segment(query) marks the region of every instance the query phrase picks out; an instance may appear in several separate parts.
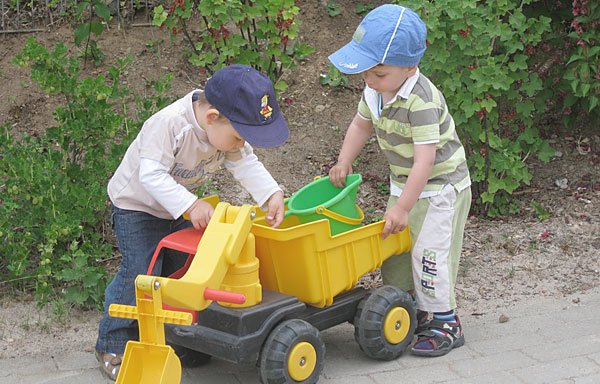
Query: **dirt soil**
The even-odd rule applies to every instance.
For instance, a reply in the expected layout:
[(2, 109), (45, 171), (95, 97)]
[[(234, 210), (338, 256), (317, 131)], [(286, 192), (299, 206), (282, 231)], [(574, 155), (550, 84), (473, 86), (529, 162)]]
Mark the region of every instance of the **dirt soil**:
[[(600, 284), (600, 142), (598, 127), (573, 127), (563, 130), (557, 126), (551, 140), (557, 154), (548, 165), (528, 160), (534, 178), (531, 185), (517, 192), (514, 197), (522, 208), (520, 215), (499, 220), (493, 220), (473, 215), (468, 220), (457, 288), (459, 311), (475, 315), (509, 308), (512, 303), (534, 297), (556, 297), (586, 291)], [(319, 85), (319, 73), (327, 73), (327, 56), (350, 38), (360, 18), (355, 12), (352, 1), (340, 1), (342, 14), (333, 18), (328, 15), (323, 2), (315, 0), (297, 2), (301, 9), (301, 39), (317, 50), (293, 72), (285, 73), (285, 79), (291, 87), (282, 95), (292, 101), (290, 105), (280, 104), (291, 128), (290, 140), (282, 147), (272, 150), (257, 149), (256, 153), (289, 195), (319, 175), (325, 175), (335, 161), (347, 126), (355, 112), (361, 89), (360, 78), (351, 78), (349, 88), (330, 88)], [(37, 310), (33, 302), (4, 296), (0, 301), (0, 358), (48, 352), (64, 353), (69, 350), (93, 350), (100, 313), (72, 311), (67, 322), (57, 322), (51, 308)], [(188, 48), (179, 40), (171, 43), (167, 35), (152, 27), (112, 27), (100, 37), (99, 44), (107, 55), (107, 63), (130, 53), (134, 59), (125, 78), (131, 87), (142, 93), (147, 82), (169, 72), (174, 73), (172, 96), (180, 96), (204, 83), (197, 69), (187, 63), (181, 54)], [(0, 39), (0, 80), (1, 84), (0, 123), (9, 123), (16, 132), (36, 133), (53, 124), (51, 113), (60, 101), (45, 96), (30, 79), (28, 71), (14, 66), (9, 62), (31, 35), (2, 35)], [(356, 171), (363, 174), (364, 181), (359, 191), (358, 203), (371, 221), (382, 217), (386, 201), (387, 165), (375, 142), (371, 141), (361, 153)], [(214, 186), (222, 200), (236, 204), (251, 203), (249, 196), (224, 171), (215, 178)], [(50, 46), (60, 41), (72, 42), (72, 31), (67, 25), (33, 35)], [(532, 199), (540, 203), (549, 214), (549, 219), (541, 220), (531, 204)], [(379, 275), (375, 272), (364, 277), (364, 285), (378, 284)]]

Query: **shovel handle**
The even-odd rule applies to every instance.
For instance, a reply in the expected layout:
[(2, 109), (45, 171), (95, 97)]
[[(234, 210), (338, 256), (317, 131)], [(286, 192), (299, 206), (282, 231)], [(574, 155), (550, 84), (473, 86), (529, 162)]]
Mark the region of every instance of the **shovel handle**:
[(208, 300), (231, 303), (236, 304), (243, 304), (246, 302), (246, 298), (244, 294), (233, 292), (231, 292), (206, 288), (204, 292), (204, 298)]

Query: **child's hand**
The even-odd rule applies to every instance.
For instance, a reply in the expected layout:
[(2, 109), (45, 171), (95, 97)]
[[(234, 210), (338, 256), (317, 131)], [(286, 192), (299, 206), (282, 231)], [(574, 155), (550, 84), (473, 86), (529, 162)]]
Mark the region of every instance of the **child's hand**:
[(208, 203), (198, 198), (186, 211), (189, 216), (194, 228), (198, 230), (207, 226), (214, 211), (214, 207)]
[(346, 176), (352, 173), (352, 165), (350, 164), (346, 165), (341, 163), (338, 163), (330, 169), (329, 173), (329, 177), (332, 184), (337, 187), (340, 188), (344, 187), (346, 183)]
[(408, 214), (409, 212), (404, 209), (396, 204), (391, 207), (384, 215), (385, 225), (382, 234), (382, 238), (384, 239), (391, 234), (394, 234), (403, 230), (407, 227), (408, 223)]
[(279, 191), (270, 196), (268, 203), (268, 212), (265, 218), (268, 224), (274, 227), (278, 227), (283, 220), (284, 214), (285, 209), (283, 196), (283, 192)]

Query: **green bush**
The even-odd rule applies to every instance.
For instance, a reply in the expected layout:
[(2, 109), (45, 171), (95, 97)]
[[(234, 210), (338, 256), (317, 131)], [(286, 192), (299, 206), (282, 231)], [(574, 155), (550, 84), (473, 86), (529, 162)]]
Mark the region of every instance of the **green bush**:
[[(544, 89), (546, 98), (552, 101), (552, 106), (563, 120), (566, 127), (587, 125), (597, 127), (597, 122), (600, 118), (600, 46), (600, 3), (594, 1), (582, 0), (546, 2), (545, 7), (541, 7), (552, 19), (552, 32), (547, 35), (544, 42), (538, 50), (532, 50), (531, 54), (537, 54), (547, 58), (541, 67), (544, 80)], [(536, 8), (536, 13), (541, 11)]]
[(170, 102), (160, 93), (168, 89), (163, 82), (156, 82), (158, 96), (138, 101), (143, 113), (132, 118), (128, 116), (125, 108), (131, 95), (121, 82), (121, 76), (131, 59), (120, 60), (104, 74), (86, 78), (80, 74), (80, 58), (70, 56), (66, 46), (60, 42), (51, 52), (33, 39), (29, 39), (22, 50), (14, 59), (15, 64), (31, 67), (31, 76), (46, 93), (64, 98), (64, 103), (54, 111), (55, 125), (46, 129), (39, 137), (25, 136), (17, 138), (8, 125), (2, 127), (0, 142), (0, 252), (0, 281), (10, 283), (17, 288), (34, 290), (38, 302), (42, 304), (61, 296), (67, 302), (85, 306), (101, 306), (107, 278), (106, 266), (114, 251), (108, 226), (108, 203), (106, 193), (107, 181), (121, 159), (128, 145), (150, 113)]
[(491, 216), (518, 212), (519, 207), (509, 196), (519, 187), (530, 183), (532, 176), (525, 163), (528, 158), (535, 156), (543, 161), (548, 161), (554, 152), (543, 138), (539, 124), (545, 113), (545, 99), (538, 98), (542, 89), (542, 79), (533, 69), (527, 49), (538, 46), (546, 33), (550, 31), (550, 18), (542, 15), (535, 17), (526, 15), (524, 7), (527, 2), (511, 0), (491, 3), (459, 0), (446, 0), (433, 2), (402, 1), (402, 5), (407, 5), (420, 13), (428, 28), (428, 48), (420, 66), (422, 70), (443, 92), (455, 120), (456, 126), (465, 146), (479, 208)]
[[(296, 17), (299, 11), (293, 0), (259, 0), (255, 1), (235, 0), (230, 1), (218, 0), (173, 0), (172, 4), (165, 8), (161, 4), (154, 9), (153, 24), (167, 30), (173, 37), (183, 36), (191, 48), (190, 61), (193, 65), (200, 67), (200, 71), (210, 74), (224, 66), (235, 63), (249, 65), (269, 76), (278, 90), (286, 89), (287, 85), (281, 78), (284, 70), (294, 68), (296, 63), (312, 53), (314, 49), (297, 41), (299, 22)], [(197, 11), (200, 17), (193, 17)]]
[(549, 128), (562, 118), (567, 129), (578, 129), (585, 126), (596, 127), (599, 115), (598, 101), (600, 97), (599, 48), (600, 3), (587, 0), (559, 1), (542, 0), (487, 2), (448, 0), (429, 2), (410, 1), (395, 1), (410, 7), (420, 13), (428, 28), (428, 48), (420, 67), (444, 93), (462, 139), (465, 145), (478, 203), (475, 208), (492, 216), (519, 212), (520, 208), (511, 195), (517, 188), (530, 184), (532, 176), (525, 162), (535, 157), (544, 162), (548, 162), (554, 152), (544, 138)]

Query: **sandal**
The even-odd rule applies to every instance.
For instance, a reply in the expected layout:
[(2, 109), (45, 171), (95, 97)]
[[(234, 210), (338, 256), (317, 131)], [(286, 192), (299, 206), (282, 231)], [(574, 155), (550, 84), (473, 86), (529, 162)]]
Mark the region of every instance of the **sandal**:
[(459, 318), (456, 316), (456, 321), (444, 321), (433, 319), (427, 324), (427, 329), (421, 332), (417, 336), (417, 340), (411, 351), (414, 355), (420, 356), (433, 357), (442, 356), (450, 352), (453, 348), (457, 348), (464, 345), (465, 341)]
[(101, 370), (108, 378), (114, 381), (117, 379), (123, 358), (123, 354), (116, 354), (112, 353), (95, 351), (96, 358), (100, 364)]

